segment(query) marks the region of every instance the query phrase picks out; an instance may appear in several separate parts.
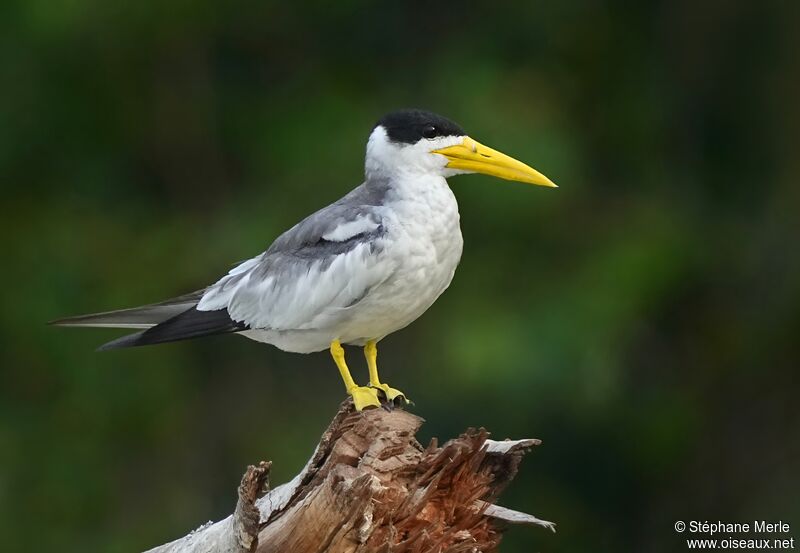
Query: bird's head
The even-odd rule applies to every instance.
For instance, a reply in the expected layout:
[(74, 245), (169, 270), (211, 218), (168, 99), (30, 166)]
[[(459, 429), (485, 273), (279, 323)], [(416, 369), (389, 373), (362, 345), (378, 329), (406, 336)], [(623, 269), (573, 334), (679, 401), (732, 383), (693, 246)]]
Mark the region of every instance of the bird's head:
[(389, 174), (434, 175), (446, 178), (458, 174), (481, 173), (504, 179), (551, 187), (557, 187), (552, 181), (531, 167), (500, 152), (481, 144), (470, 137), (456, 123), (436, 114), (420, 110), (403, 110), (387, 114), (375, 125), (367, 144), (366, 167), (367, 174)]

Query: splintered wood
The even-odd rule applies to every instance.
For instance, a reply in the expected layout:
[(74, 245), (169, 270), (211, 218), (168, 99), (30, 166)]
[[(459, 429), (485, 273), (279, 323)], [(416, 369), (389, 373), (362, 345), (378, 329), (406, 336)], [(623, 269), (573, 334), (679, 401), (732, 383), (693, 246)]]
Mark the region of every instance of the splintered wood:
[(308, 553), (389, 553), (458, 553), (495, 551), (507, 524), (531, 524), (554, 530), (554, 525), (530, 515), (494, 505), (498, 495), (516, 475), (521, 458), (539, 440), (489, 441), (485, 430), (470, 430), (440, 447), (435, 438), (426, 449), (414, 439), (423, 419), (402, 410), (373, 410), (355, 413), (349, 400), (340, 409), (304, 469), (290, 482), (265, 493), (269, 463), (249, 467), (239, 489), (239, 500), (234, 514), (217, 523), (202, 527), (185, 537), (149, 551), (161, 553), (205, 552)]

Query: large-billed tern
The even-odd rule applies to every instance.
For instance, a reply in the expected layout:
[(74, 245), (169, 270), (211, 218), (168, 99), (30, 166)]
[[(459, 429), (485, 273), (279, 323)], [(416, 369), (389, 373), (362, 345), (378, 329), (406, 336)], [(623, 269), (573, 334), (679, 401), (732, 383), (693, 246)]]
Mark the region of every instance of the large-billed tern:
[[(457, 201), (445, 179), (461, 174), (480, 173), (537, 185), (556, 187), (548, 178), (527, 165), (473, 140), (455, 122), (422, 110), (402, 110), (385, 115), (374, 127), (367, 142), (364, 182), (341, 199), (311, 215), (278, 237), (265, 252), (236, 266), (214, 284), (196, 292), (156, 304), (59, 320), (54, 324), (74, 326), (134, 328), (143, 329), (103, 345), (100, 350), (154, 344), (223, 333), (237, 333), (291, 352), (308, 353), (329, 349), (357, 410), (380, 406), (383, 399), (396, 404), (405, 401), (405, 394), (378, 379), (376, 343), (392, 332), (402, 329), (423, 314), (450, 284), (463, 250)], [(343, 344), (363, 346), (368, 366), (369, 386), (357, 386), (346, 364)]]

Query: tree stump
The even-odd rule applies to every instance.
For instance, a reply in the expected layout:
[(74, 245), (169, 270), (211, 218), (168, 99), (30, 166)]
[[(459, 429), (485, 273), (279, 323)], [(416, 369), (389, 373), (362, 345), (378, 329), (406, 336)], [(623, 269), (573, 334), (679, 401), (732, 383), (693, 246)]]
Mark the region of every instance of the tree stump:
[(541, 441), (537, 440), (492, 441), (484, 429), (471, 429), (440, 447), (436, 439), (423, 448), (414, 437), (424, 420), (403, 410), (376, 409), (357, 413), (349, 400), (343, 404), (319, 442), (315, 452), (301, 472), (289, 482), (267, 492), (270, 462), (248, 467), (239, 487), (236, 511), (222, 521), (201, 527), (182, 538), (152, 549), (150, 553), (185, 553), (189, 552), (264, 553), (379, 553), (456, 553), (495, 551), (508, 524), (538, 525), (554, 531), (554, 524), (529, 515), (495, 505), (496, 498), (515, 476), (523, 454)]

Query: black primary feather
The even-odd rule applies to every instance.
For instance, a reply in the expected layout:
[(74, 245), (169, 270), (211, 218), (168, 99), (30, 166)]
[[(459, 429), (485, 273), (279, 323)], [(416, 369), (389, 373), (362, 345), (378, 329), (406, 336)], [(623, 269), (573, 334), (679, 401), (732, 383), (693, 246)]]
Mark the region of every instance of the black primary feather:
[(200, 311), (193, 307), (161, 323), (140, 332), (127, 335), (107, 343), (99, 347), (98, 351), (163, 343), (183, 340), (211, 335), (238, 332), (250, 328), (246, 324), (232, 320), (226, 309), (214, 311)]

